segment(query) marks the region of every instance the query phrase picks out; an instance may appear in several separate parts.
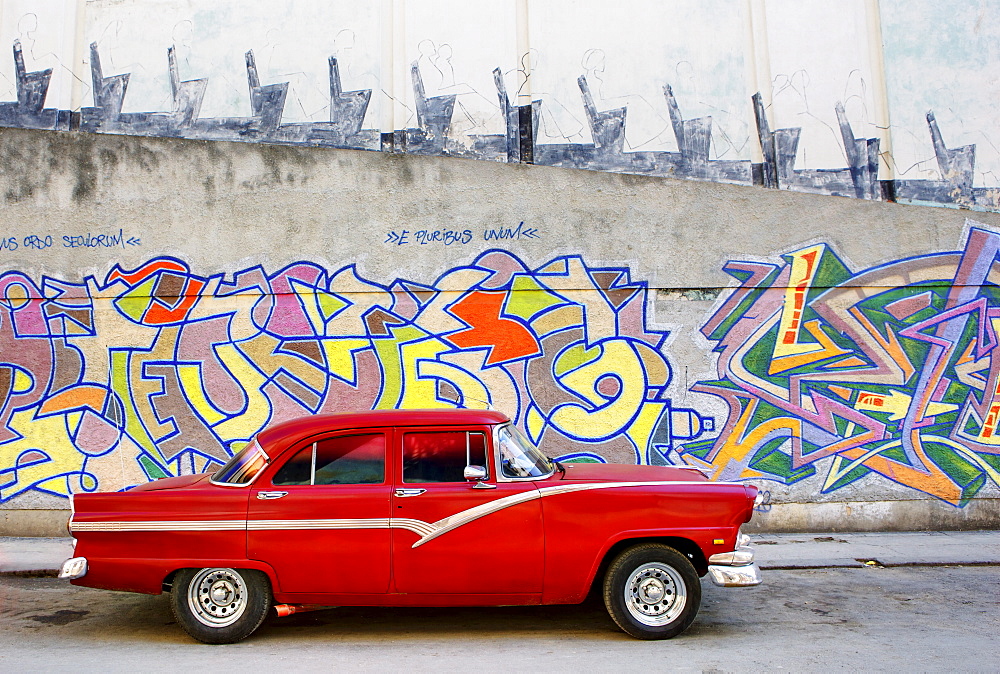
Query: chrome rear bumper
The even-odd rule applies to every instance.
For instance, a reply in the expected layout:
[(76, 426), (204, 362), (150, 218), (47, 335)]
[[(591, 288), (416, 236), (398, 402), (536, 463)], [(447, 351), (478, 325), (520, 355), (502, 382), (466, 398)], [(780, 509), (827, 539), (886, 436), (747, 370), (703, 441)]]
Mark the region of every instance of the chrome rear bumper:
[(749, 545), (749, 537), (741, 533), (737, 542), (737, 547), (734, 551), (715, 554), (709, 558), (708, 572), (715, 584), (722, 587), (745, 587), (759, 585), (762, 581), (759, 567), (754, 562), (754, 551)]
[(64, 562), (58, 576), (59, 578), (74, 579), (82, 577), (87, 574), (88, 568), (87, 558), (83, 557), (76, 557), (68, 559)]

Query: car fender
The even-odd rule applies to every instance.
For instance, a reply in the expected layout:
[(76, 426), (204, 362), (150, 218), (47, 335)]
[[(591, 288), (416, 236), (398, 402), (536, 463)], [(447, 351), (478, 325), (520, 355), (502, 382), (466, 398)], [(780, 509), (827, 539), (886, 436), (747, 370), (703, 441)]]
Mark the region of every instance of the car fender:
[(188, 568), (227, 568), (250, 569), (261, 571), (268, 576), (274, 594), (281, 591), (274, 569), (264, 562), (246, 559), (202, 558), (177, 558), (173, 559), (128, 557), (130, 558), (98, 558), (88, 559), (88, 570), (86, 575), (80, 578), (71, 580), (71, 584), (104, 589), (159, 595), (169, 586), (169, 581), (178, 570)]
[(675, 529), (656, 528), (634, 529), (621, 531), (607, 538), (592, 561), (584, 584), (571, 596), (562, 601), (551, 597), (545, 597), (544, 603), (576, 603), (584, 600), (595, 582), (599, 581), (598, 575), (607, 561), (610, 552), (620, 544), (633, 541), (637, 544), (644, 541), (670, 539), (680, 539), (690, 544), (689, 550), (679, 550), (686, 554), (694, 549), (698, 550), (702, 558), (692, 561), (700, 575), (704, 574), (704, 567), (707, 556), (704, 548), (699, 542), (722, 535), (718, 528), (712, 528), (679, 530)]

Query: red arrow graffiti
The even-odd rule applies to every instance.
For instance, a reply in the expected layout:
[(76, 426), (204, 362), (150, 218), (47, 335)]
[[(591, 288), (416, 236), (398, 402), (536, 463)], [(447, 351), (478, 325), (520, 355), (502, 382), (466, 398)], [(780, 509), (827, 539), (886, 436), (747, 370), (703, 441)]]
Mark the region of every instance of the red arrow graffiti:
[(506, 292), (473, 291), (449, 307), (448, 312), (471, 326), (444, 338), (459, 348), (468, 349), (480, 347), (487, 347), (491, 350), (485, 364), (491, 365), (536, 355), (541, 352), (540, 344), (532, 333), (517, 321), (500, 317), (506, 296)]

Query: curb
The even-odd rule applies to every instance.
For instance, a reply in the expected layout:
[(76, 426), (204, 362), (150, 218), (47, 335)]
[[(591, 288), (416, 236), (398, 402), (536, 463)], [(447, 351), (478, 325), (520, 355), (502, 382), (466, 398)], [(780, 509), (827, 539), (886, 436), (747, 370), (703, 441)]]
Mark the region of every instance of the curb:
[[(872, 560), (878, 562), (874, 564), (866, 564), (862, 562), (814, 564), (776, 564), (758, 565), (762, 571), (783, 571), (806, 570), (839, 569), (839, 568), (858, 569), (904, 568), (909, 567), (1000, 567), (1000, 561), (939, 561), (917, 562), (879, 562)], [(21, 570), (0, 571), (0, 578), (7, 577), (34, 578), (58, 578), (59, 569), (25, 569)]]
[(881, 562), (877, 560), (869, 560), (876, 563), (868, 564), (859, 561), (855, 562), (815, 564), (757, 564), (761, 570), (811, 570), (841, 568), (857, 569), (862, 568), (889, 568), (922, 567), (993, 567), (1000, 566), (1000, 561), (923, 561), (901, 562)]
[(59, 569), (28, 569), (22, 570), (0, 571), (0, 577), (18, 577), (29, 578), (58, 577)]

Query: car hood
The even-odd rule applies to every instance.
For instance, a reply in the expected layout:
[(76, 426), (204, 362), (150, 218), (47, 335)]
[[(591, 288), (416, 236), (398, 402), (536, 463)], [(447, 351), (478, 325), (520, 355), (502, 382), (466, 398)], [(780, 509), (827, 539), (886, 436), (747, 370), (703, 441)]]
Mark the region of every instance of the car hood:
[(700, 471), (692, 468), (683, 468), (664, 466), (629, 465), (619, 464), (580, 463), (564, 463), (566, 470), (563, 479), (576, 481), (599, 482), (637, 481), (641, 482), (652, 481), (707, 481), (707, 477)]
[(139, 491), (152, 491), (181, 488), (195, 484), (208, 479), (210, 474), (206, 473), (204, 474), (189, 475), (167, 478), (163, 478), (137, 486), (128, 491), (136, 492)]

